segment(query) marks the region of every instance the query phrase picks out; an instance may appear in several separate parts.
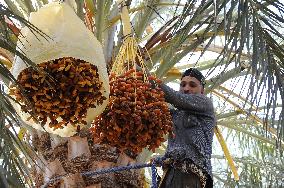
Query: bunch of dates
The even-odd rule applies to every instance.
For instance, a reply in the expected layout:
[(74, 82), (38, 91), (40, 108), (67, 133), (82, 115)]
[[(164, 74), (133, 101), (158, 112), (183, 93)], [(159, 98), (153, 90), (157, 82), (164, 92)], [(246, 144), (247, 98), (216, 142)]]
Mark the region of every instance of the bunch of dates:
[(82, 124), (83, 125), (88, 123), (83, 119), (86, 117), (88, 108), (94, 108), (98, 105), (102, 104), (106, 98), (101, 94), (102, 83), (99, 79), (98, 70), (96, 66), (82, 60), (69, 57), (62, 58), (38, 64), (40, 70), (46, 74), (37, 71), (31, 67), (27, 68), (20, 72), (17, 81), (20, 87), (13, 86), (10, 90), (10, 94), (15, 96), (15, 98), (21, 105), (22, 110), (27, 113), (34, 114), (29, 118), (31, 118), (43, 125), (49, 120), (49, 126), (54, 129), (63, 128), (65, 125), (70, 124), (74, 126)]
[(161, 142), (165, 141), (164, 139), (164, 135), (171, 132), (173, 123), (172, 124), (172, 119), (169, 109), (165, 100), (163, 91), (159, 87), (160, 80), (159, 80), (152, 76), (146, 76), (143, 72), (132, 69), (118, 76), (113, 73), (110, 76), (110, 101), (108, 106), (102, 114), (96, 118), (91, 129), (94, 135), (95, 140), (99, 143), (106, 143), (116, 147), (122, 151), (130, 151), (135, 154), (139, 154), (142, 150), (144, 148), (148, 147), (148, 149), (153, 150), (160, 146)]

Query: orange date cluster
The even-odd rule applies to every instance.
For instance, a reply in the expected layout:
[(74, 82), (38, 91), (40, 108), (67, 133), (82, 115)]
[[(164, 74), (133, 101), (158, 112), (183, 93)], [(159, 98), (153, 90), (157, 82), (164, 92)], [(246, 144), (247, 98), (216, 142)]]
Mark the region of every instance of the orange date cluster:
[[(143, 72), (137, 72), (132, 69), (122, 75), (118, 76), (112, 73), (110, 77), (110, 101), (108, 106), (104, 112), (94, 121), (91, 130), (94, 134), (94, 138), (100, 143), (107, 143), (118, 148), (122, 151), (126, 149), (136, 154), (140, 153), (142, 149), (147, 147), (152, 150), (160, 146), (160, 145), (164, 140), (163, 136), (172, 130), (172, 120), (171, 115), (164, 97), (164, 92), (158, 87), (159, 80), (152, 76), (150, 76), (145, 79)], [(150, 84), (150, 80), (156, 85)]]
[(86, 117), (88, 109), (96, 107), (96, 105), (102, 104), (105, 99), (100, 90), (102, 87), (102, 83), (99, 79), (98, 70), (96, 66), (84, 61), (70, 57), (66, 57), (38, 64), (39, 68), (47, 73), (47, 75), (39, 72), (30, 67), (22, 70), (17, 79), (18, 84), (23, 88), (24, 93), (17, 87), (11, 87), (10, 94), (15, 96), (16, 100), (23, 104), (21, 108), (25, 112), (33, 114), (35, 119), (33, 119), (43, 125), (46, 124), (48, 119), (50, 120), (49, 126), (55, 129), (62, 128), (69, 123), (74, 126), (80, 124), (88, 124), (84, 119)]

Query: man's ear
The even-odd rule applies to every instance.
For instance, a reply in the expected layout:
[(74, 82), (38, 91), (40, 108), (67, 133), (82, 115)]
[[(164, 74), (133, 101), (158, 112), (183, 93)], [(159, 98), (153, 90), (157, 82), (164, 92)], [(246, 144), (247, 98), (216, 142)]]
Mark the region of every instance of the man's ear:
[(204, 94), (204, 87), (202, 87), (201, 94)]

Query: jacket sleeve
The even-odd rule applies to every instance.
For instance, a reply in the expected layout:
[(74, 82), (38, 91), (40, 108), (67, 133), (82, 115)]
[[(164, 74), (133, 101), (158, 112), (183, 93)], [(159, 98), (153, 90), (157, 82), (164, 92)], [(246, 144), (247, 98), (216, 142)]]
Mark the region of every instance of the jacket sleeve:
[(179, 109), (192, 112), (198, 114), (210, 114), (214, 113), (214, 110), (212, 102), (209, 98), (202, 94), (183, 94), (174, 90), (168, 86), (164, 84), (159, 85), (164, 92), (166, 101), (174, 106)]

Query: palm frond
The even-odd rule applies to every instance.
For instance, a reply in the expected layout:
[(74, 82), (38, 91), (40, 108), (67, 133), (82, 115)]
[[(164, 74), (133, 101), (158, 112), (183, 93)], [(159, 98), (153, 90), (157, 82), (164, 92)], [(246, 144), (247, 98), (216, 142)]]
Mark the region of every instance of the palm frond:
[(106, 26), (107, 28), (108, 19), (109, 13), (110, 15), (111, 6), (113, 2), (112, 0), (107, 0), (109, 1), (97, 1), (96, 3), (96, 7), (95, 11), (96, 11), (95, 17), (96, 29), (96, 36), (99, 41), (102, 42), (103, 38), (103, 36)]
[(135, 33), (137, 38), (142, 38), (142, 36), (149, 22), (153, 15), (154, 14), (158, 14), (158, 15), (155, 16), (160, 16), (159, 13), (156, 10), (156, 4), (160, 3), (160, 0), (147, 0), (143, 2), (143, 3), (146, 8), (142, 11), (140, 13), (136, 14), (135, 18), (133, 19), (135, 24), (134, 29)]
[[(10, 186), (15, 187), (25, 187), (25, 185), (32, 185), (31, 182), (30, 175), (28, 169), (28, 163), (33, 160), (31, 157), (35, 156), (34, 152), (31, 153), (32, 149), (26, 144), (18, 138), (16, 128), (22, 126), (19, 120), (20, 120), (10, 102), (5, 95), (3, 88), (4, 88), (1, 83), (0, 99), (1, 103), (0, 108), (0, 115), (1, 119), (0, 126), (1, 131), (0, 134), (0, 144), (1, 142), (0, 151), (0, 161), (1, 161), (0, 165), (3, 170), (1, 176), (1, 181)], [(24, 160), (23, 155), (25, 158)]]
[[(17, 129), (24, 126), (21, 122), (21, 119), (17, 114), (13, 107), (7, 94), (7, 86), (12, 83), (16, 84), (16, 80), (11, 73), (8, 68), (4, 63), (0, 63), (0, 79), (5, 82), (6, 85), (0, 84), (0, 132), (0, 159), (1, 177), (0, 184), (6, 187), (26, 187), (27, 185), (32, 186), (32, 182), (30, 178), (30, 173), (28, 170), (29, 163), (33, 161), (35, 154), (28, 141), (21, 140), (17, 135)], [(25, 19), (14, 13), (0, 3), (0, 18), (1, 28), (0, 47), (6, 50), (10, 53), (19, 56), (27, 64), (37, 69), (37, 66), (32, 62), (20, 51), (16, 47), (16, 41), (11, 37), (17, 37), (18, 33), (14, 32), (5, 20), (7, 19), (15, 21), (15, 20), (28, 27), (36, 35), (40, 35), (47, 39), (48, 37)]]
[[(219, 54), (215, 61), (207, 70), (207, 77), (210, 78), (208, 93), (228, 80), (232, 80), (245, 75), (244, 84), (249, 80), (249, 90), (245, 98), (252, 104), (258, 106), (262, 101), (266, 100), (267, 107), (266, 114), (270, 114), (276, 107), (279, 102), (283, 104), (283, 100), (284, 93), (283, 84), (284, 70), (283, 72), (284, 51), (280, 42), (283, 41), (283, 35), (279, 31), (283, 24), (284, 20), (280, 15), (283, 15), (283, 3), (277, 1), (262, 3), (255, 0), (249, 0), (239, 1), (235, 0), (215, 1), (199, 1), (190, 1), (184, 8), (171, 33), (172, 37), (167, 41), (172, 43), (161, 49), (157, 53), (153, 54), (153, 61), (157, 64), (165, 60), (157, 69), (157, 76), (162, 77), (187, 54), (197, 50), (202, 45), (200, 57), (204, 56), (205, 52), (207, 52), (215, 46), (214, 41), (220, 37), (225, 40), (224, 47), (215, 52)], [(273, 118), (278, 120), (279, 124), (277, 127), (278, 138), (283, 140), (284, 124), (282, 115)], [(199, 59), (190, 66), (198, 66)], [(205, 34), (210, 32), (216, 33), (210, 36)], [(276, 99), (279, 93), (282, 100)], [(200, 5), (195, 9), (193, 4)], [(284, 108), (282, 109), (280, 114), (283, 114)], [(197, 32), (199, 35), (193, 38)], [(186, 47), (180, 47), (186, 43)], [(270, 11), (275, 9), (279, 11)], [(246, 53), (246, 58), (243, 57)]]

